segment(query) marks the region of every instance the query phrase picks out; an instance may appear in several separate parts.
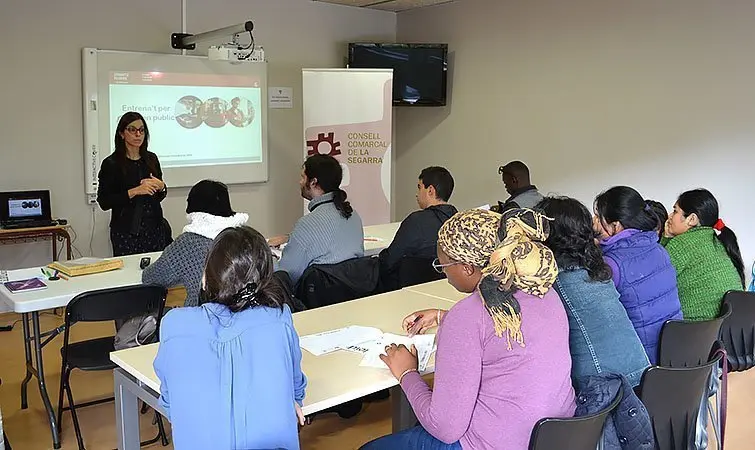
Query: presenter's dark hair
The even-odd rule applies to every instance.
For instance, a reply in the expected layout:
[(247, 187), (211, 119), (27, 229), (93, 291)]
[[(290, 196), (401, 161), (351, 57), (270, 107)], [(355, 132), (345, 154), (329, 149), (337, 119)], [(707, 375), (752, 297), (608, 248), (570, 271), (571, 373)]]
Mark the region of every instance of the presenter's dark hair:
[(586, 269), (591, 280), (598, 281), (606, 281), (611, 279), (612, 275), (610, 267), (604, 261), (602, 252), (595, 240), (596, 236), (592, 222), (592, 216), (589, 211), (582, 203), (575, 199), (567, 197), (546, 197), (537, 204), (536, 209), (540, 210), (547, 216), (553, 219), (550, 225), (550, 233), (544, 244), (554, 252), (559, 269), (579, 268)]
[[(713, 227), (719, 221), (719, 205), (712, 193), (705, 189), (696, 189), (682, 193), (678, 198), (676, 203), (678, 207), (682, 211), (685, 218), (693, 213), (698, 216), (699, 226), (708, 227)], [(738, 273), (743, 287), (745, 283), (744, 265), (736, 235), (731, 229), (724, 225), (719, 231), (717, 235), (718, 239), (723, 245), (726, 251)]]
[(437, 198), (445, 202), (449, 200), (453, 192), (454, 186), (454, 179), (448, 170), (444, 167), (432, 166), (422, 170), (419, 176), (419, 179), (426, 189), (427, 188), (432, 185), (435, 190)]
[(616, 186), (598, 195), (595, 201), (595, 208), (599, 217), (607, 223), (619, 222), (626, 229), (636, 229), (642, 231), (656, 231), (661, 224), (657, 215), (651, 206), (648, 205), (639, 192), (632, 188), (627, 186)]
[(226, 228), (214, 240), (204, 267), (204, 281), (203, 296), (206, 302), (226, 305), (233, 312), (238, 312), (248, 308), (259, 306), (281, 308), (288, 303), (288, 298), (282, 285), (274, 273), (273, 259), (270, 248), (266, 240), (259, 232), (248, 226)]
[(339, 162), (333, 157), (329, 155), (317, 154), (306, 159), (304, 166), (304, 172), (308, 180), (316, 180), (316, 184), (326, 193), (334, 193), (334, 205), (343, 217), (347, 219), (352, 216), (353, 209), (347, 199), (347, 193), (339, 187), (342, 181), (343, 171)]
[(114, 150), (115, 156), (120, 164), (122, 169), (125, 170), (125, 165), (127, 157), (127, 150), (125, 141), (122, 135), (130, 123), (138, 120), (142, 121), (144, 129), (144, 138), (140, 148), (140, 156), (146, 163), (148, 168), (153, 176), (157, 176), (157, 162), (155, 157), (148, 152), (148, 145), (150, 136), (147, 122), (141, 114), (130, 110), (121, 116), (116, 129), (114, 139)]

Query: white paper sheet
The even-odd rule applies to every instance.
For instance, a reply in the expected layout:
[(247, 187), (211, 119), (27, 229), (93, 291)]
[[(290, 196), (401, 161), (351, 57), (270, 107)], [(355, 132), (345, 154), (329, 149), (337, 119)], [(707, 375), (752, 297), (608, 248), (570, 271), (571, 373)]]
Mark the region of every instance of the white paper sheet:
[(385, 354), (385, 346), (392, 344), (403, 344), (409, 348), (412, 344), (416, 347), (418, 355), (418, 367), (420, 371), (425, 371), (429, 362), (432, 353), (436, 350), (435, 343), (435, 335), (417, 335), (411, 338), (389, 333), (385, 333), (380, 338), (373, 341), (359, 344), (359, 347), (366, 349), (362, 360), (360, 366), (367, 367), (371, 367), (387, 369), (388, 368), (380, 358), (380, 354)]
[(317, 357), (340, 349), (346, 349), (353, 345), (374, 340), (378, 338), (383, 334), (381, 330), (377, 328), (360, 326), (351, 326), (343, 328), (337, 329), (300, 337), (300, 346)]

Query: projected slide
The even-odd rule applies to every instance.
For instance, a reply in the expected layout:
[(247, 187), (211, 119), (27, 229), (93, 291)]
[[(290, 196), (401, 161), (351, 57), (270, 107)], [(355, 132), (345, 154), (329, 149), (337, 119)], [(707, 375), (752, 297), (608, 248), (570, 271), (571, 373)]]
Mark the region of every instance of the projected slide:
[(115, 130), (121, 116), (127, 111), (135, 111), (144, 115), (150, 134), (149, 149), (158, 155), (163, 168), (172, 168), (223, 164), (262, 163), (263, 145), (261, 112), (262, 88), (260, 80), (252, 76), (234, 75), (125, 71), (111, 71), (109, 81), (110, 129)]

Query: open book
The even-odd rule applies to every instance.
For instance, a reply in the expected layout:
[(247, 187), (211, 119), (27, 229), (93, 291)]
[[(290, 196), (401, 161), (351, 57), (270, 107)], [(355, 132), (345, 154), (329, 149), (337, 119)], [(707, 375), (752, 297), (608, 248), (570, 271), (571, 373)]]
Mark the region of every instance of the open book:
[(124, 264), (122, 259), (81, 258), (76, 260), (64, 261), (57, 261), (50, 264), (47, 267), (60, 272), (71, 277), (76, 276), (92, 274), (110, 271), (122, 268)]

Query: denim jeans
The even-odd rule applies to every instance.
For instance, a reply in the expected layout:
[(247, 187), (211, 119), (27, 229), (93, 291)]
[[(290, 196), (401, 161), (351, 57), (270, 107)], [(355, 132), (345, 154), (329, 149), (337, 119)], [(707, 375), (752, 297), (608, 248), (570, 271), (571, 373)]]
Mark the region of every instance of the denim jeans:
[(376, 439), (362, 446), (359, 450), (461, 450), (462, 447), (458, 441), (452, 444), (446, 444), (434, 437), (420, 426), (412, 428)]

